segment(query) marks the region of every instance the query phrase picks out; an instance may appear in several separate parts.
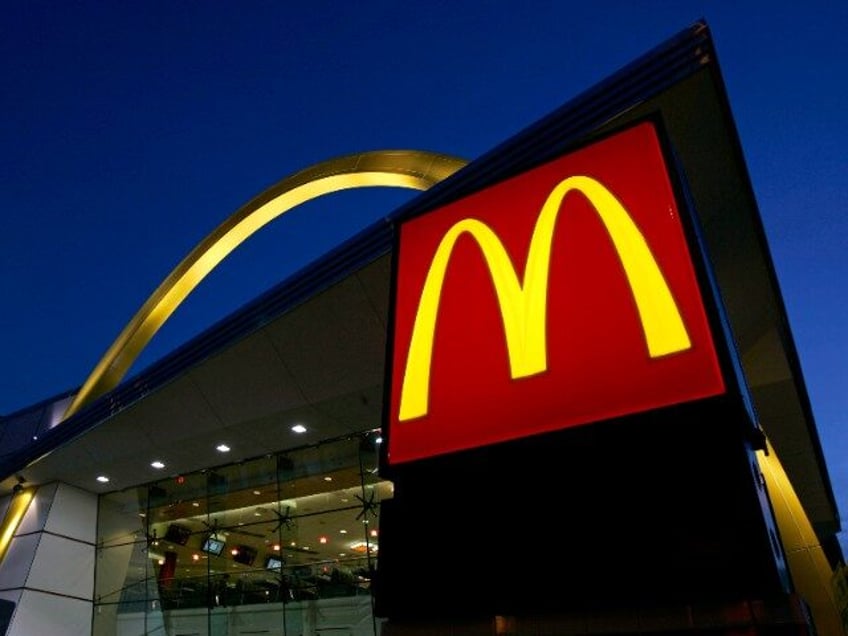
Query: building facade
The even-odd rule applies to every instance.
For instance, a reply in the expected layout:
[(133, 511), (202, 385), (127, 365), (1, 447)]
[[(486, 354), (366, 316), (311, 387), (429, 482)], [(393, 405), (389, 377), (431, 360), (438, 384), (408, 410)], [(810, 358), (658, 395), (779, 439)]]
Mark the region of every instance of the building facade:
[[(327, 188), (358, 187), (355, 174), (382, 175), (390, 184), (426, 190), (414, 200), (142, 372), (124, 380), (136, 351), (135, 332), (149, 338), (157, 327), (140, 319), (122, 342), (131, 344), (80, 388), (1, 419), (0, 624), (7, 634), (541, 634), (671, 633), (844, 634), (831, 576), (842, 560), (836, 540), (839, 519), (801, 371), (707, 26), (699, 22), (468, 165), (448, 157), (374, 156), (295, 176), (256, 198), (197, 249), (211, 255), (227, 236), (298, 188), (338, 176)], [(568, 272), (586, 268), (565, 302), (544, 288), (545, 313), (532, 310), (530, 275), (505, 255), (518, 253), (506, 237), (521, 233), (465, 220), (466, 207), (480, 201), (518, 200), (562, 166), (541, 189), (543, 203), (559, 187), (580, 190), (588, 221), (573, 232), (586, 251), (577, 266), (556, 255), (576, 252), (549, 238), (551, 257), (540, 266), (554, 289)], [(448, 211), (456, 234), (472, 234), (480, 249), (464, 259), (486, 265), (495, 287), (469, 282), (449, 291), (444, 280), (455, 243), (445, 243), (444, 271), (434, 275), (430, 338), (422, 337), (424, 391), (407, 411), (402, 405), (426, 290), (439, 250), (422, 249), (419, 283), (408, 285), (406, 260), (420, 245), (411, 228)], [(627, 334), (626, 314), (642, 320), (631, 355), (627, 338), (587, 348), (577, 374), (568, 377), (512, 350), (534, 350), (523, 338), (552, 334), (537, 350), (550, 352), (563, 333)], [(450, 303), (470, 311), (488, 304), (499, 344), (494, 355), (463, 371), (462, 360), (482, 357), (487, 309), (451, 336), (462, 343), (459, 363), (447, 358), (434, 329), (446, 333)], [(627, 197), (619, 210), (605, 196), (630, 188), (653, 196), (664, 188), (676, 238), (652, 238), (651, 219), (639, 217)], [(620, 305), (601, 304), (614, 294), (591, 259), (609, 246), (608, 281), (623, 280)], [(513, 379), (547, 377), (549, 392), (517, 393), (503, 406)], [(635, 178), (648, 144), (659, 171)], [(415, 434), (406, 422), (441, 413), (442, 420)], [(643, 341), (651, 353), (643, 368), (627, 371), (627, 355), (641, 356)], [(503, 389), (484, 377), (488, 368), (505, 368)], [(571, 325), (572, 305), (595, 309)], [(148, 302), (152, 321), (164, 293)], [(684, 299), (679, 285), (692, 285), (692, 300)], [(700, 355), (691, 369), (682, 353)], [(573, 383), (580, 390), (558, 403)], [(676, 365), (664, 371), (652, 358)], [(662, 316), (652, 337), (653, 313)], [(679, 377), (679, 392), (665, 392)]]

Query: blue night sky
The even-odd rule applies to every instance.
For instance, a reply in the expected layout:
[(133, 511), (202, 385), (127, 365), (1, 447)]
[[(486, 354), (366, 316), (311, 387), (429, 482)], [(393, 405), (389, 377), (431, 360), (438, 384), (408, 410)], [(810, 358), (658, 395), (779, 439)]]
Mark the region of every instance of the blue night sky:
[[(848, 383), (848, 286), (844, 281), (848, 272), (848, 152), (848, 3), (843, 1), (771, 2), (614, 1), (594, 2), (139, 2), (3, 0), (0, 27), (0, 198), (3, 208), (0, 242), (0, 413), (7, 414), (81, 384), (116, 335), (173, 267), (209, 232), (253, 196), (297, 170), (338, 155), (374, 149), (413, 148), (475, 158), (703, 16), (711, 27), (841, 511), (848, 512)], [(206, 280), (157, 335), (130, 373), (136, 372), (413, 195), (391, 190), (337, 194), (296, 209), (251, 239)]]

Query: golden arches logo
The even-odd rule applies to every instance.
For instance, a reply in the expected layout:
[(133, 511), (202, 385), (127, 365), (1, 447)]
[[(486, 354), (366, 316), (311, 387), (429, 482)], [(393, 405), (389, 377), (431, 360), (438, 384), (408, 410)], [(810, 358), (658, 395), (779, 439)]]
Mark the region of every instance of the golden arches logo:
[(690, 349), (691, 341), (671, 291), (641, 231), (620, 201), (600, 182), (590, 177), (577, 175), (564, 179), (549, 194), (539, 214), (531, 237), (523, 280), (520, 281), (509, 255), (494, 230), (480, 220), (468, 218), (456, 222), (443, 236), (436, 250), (426, 275), (413, 325), (401, 391), (398, 420), (404, 421), (422, 417), (428, 413), (430, 373), (437, 315), (439, 311), (441, 292), (451, 255), (459, 238), (466, 233), (476, 241), (489, 268), (501, 314), (512, 378), (517, 379), (534, 375), (547, 370), (546, 324), (549, 268), (554, 228), (565, 198), (571, 192), (581, 192), (594, 208), (603, 224), (617, 253), (636, 304), (649, 355), (654, 358)]

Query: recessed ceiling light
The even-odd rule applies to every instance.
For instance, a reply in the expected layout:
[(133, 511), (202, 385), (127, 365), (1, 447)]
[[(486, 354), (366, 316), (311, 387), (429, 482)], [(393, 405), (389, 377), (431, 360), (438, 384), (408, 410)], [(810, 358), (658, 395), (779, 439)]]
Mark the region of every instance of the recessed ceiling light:
[(104, 475), (100, 475), (96, 477), (96, 480), (101, 483), (107, 483), (111, 480), (106, 476)]
[(223, 453), (229, 452), (231, 450), (229, 446), (223, 443), (216, 446), (216, 450)]
[(306, 427), (302, 424), (297, 424), (291, 427), (291, 429), (293, 432), (301, 434), (306, 432), (307, 431)]
[(165, 466), (165, 464), (158, 460), (151, 462), (151, 466), (156, 469), (163, 469)]

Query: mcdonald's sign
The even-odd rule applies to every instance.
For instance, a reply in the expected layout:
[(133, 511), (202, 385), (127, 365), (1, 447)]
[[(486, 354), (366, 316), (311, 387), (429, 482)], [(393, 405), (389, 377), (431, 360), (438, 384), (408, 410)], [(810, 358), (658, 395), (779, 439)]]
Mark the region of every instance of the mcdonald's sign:
[(388, 461), (393, 464), (628, 415), (724, 393), (725, 386), (678, 205), (656, 129), (650, 121), (641, 123), (400, 225), (397, 242), (388, 431)]

